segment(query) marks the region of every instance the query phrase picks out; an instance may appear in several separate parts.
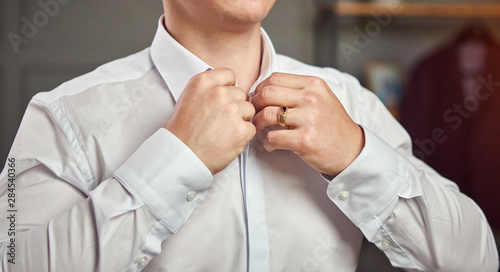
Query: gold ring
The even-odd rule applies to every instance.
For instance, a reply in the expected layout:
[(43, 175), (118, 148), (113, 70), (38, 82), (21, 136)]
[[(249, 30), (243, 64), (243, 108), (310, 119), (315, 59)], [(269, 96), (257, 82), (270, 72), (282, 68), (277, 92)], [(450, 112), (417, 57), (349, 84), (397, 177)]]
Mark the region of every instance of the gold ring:
[(278, 122), (281, 127), (286, 127), (286, 120), (288, 109), (288, 107), (282, 106), (281, 106), (279, 110), (278, 117)]

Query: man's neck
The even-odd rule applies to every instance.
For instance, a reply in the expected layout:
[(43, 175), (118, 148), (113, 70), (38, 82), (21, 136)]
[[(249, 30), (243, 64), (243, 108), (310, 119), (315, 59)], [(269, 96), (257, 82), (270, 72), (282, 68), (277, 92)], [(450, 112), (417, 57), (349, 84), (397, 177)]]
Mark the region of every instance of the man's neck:
[(260, 24), (257, 24), (253, 27), (249, 28), (244, 31), (233, 31), (197, 29), (186, 29), (186, 27), (171, 27), (166, 20), (165, 26), (169, 32), (178, 42), (205, 62), (214, 68), (227, 67), (231, 69), (236, 73), (238, 86), (247, 92), (258, 78), (260, 73), (261, 58), (262, 52), (260, 29)]

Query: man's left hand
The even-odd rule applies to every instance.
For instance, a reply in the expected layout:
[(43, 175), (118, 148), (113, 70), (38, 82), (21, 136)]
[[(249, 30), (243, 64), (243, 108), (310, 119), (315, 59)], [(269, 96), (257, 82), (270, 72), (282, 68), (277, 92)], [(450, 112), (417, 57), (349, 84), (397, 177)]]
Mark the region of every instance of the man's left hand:
[(281, 106), (288, 107), (286, 118), (287, 129), (268, 131), (263, 143), (266, 150), (270, 152), (278, 149), (291, 150), (312, 167), (321, 173), (336, 176), (355, 160), (360, 153), (364, 146), (364, 134), (361, 127), (352, 120), (336, 96), (321, 78), (281, 73), (275, 73), (258, 85), (252, 99), (257, 113), (254, 118), (257, 134), (263, 133), (266, 127), (279, 125), (278, 113)]

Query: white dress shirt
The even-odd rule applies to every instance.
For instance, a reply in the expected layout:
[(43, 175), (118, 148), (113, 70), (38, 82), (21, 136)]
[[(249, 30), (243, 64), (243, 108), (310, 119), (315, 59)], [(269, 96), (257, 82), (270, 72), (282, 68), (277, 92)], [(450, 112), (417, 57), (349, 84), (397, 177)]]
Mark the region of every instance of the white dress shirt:
[[(366, 145), (358, 158), (338, 176), (329, 181), (289, 151), (266, 152), (262, 146), (262, 137), (253, 138), (243, 153), (224, 170), (214, 176), (186, 145), (162, 127), (190, 78), (211, 68), (173, 39), (164, 28), (161, 20), (151, 47), (128, 57), (103, 65), (92, 72), (65, 83), (50, 92), (38, 93), (29, 104), (9, 156), (15, 160), (15, 237), (8, 234), (8, 165), (0, 176), (0, 248), (3, 271), (253, 271), (355, 271), (363, 236), (384, 252), (393, 265), (411, 271), (498, 271), (498, 255), (489, 225), (475, 203), (460, 192), (454, 183), (443, 178), (412, 155), (410, 137), (372, 93), (366, 90), (352, 77), (334, 69), (313, 67), (276, 53), (266, 33), (262, 29), (263, 57), (260, 77), (254, 86), (274, 72), (312, 75), (324, 79), (340, 100), (353, 120), (364, 128)], [(15, 265), (9, 261), (10, 238), (15, 238)]]

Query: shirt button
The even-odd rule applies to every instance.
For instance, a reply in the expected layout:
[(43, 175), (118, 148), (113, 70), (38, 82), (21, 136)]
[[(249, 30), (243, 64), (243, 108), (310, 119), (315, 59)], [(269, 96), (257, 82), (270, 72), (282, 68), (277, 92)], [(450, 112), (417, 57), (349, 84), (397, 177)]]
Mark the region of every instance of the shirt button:
[(149, 259), (147, 256), (142, 256), (144, 257), (139, 258), (138, 263), (139, 265), (143, 265), (147, 263)]
[(382, 247), (385, 248), (389, 248), (393, 246), (393, 242), (392, 242), (388, 240), (384, 240), (382, 243)]
[(340, 200), (344, 201), (349, 199), (350, 195), (350, 192), (348, 191), (343, 191), (341, 192), (340, 192), (338, 196)]
[(198, 194), (194, 191), (191, 191), (187, 193), (187, 198), (186, 196), (187, 201), (191, 201), (195, 199), (197, 195)]

